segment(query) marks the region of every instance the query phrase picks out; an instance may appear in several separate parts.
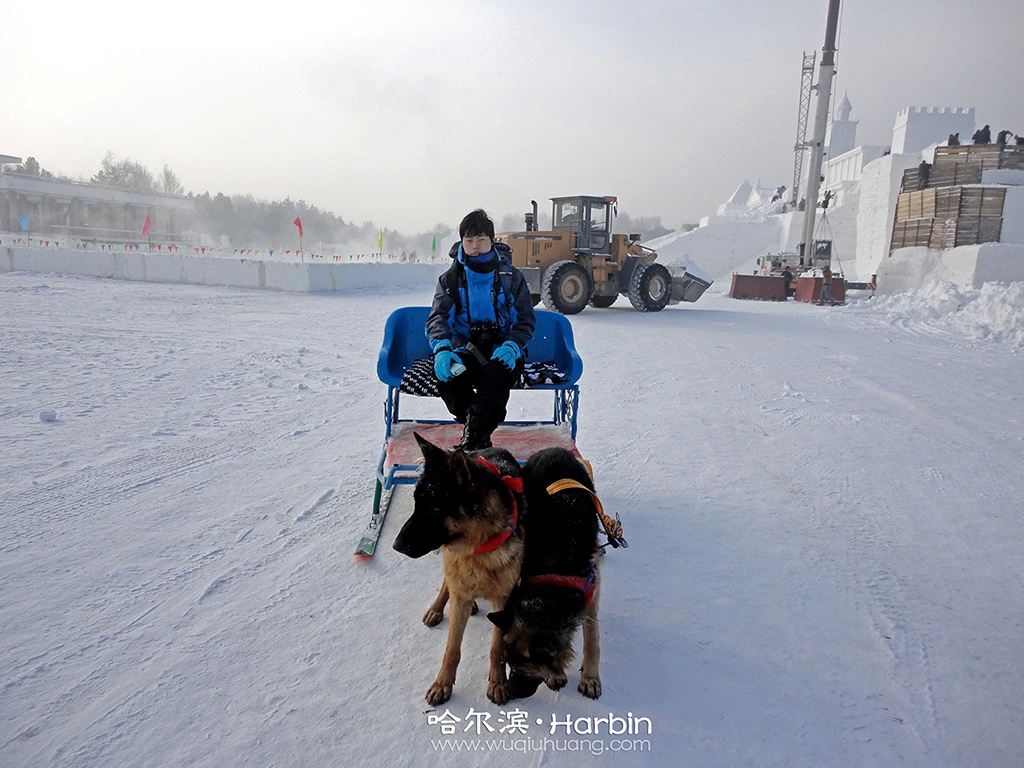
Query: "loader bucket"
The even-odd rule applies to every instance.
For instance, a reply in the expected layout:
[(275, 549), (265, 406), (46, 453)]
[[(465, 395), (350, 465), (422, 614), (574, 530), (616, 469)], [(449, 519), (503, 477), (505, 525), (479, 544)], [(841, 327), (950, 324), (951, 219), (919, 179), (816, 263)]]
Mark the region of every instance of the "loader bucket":
[(672, 277), (671, 294), (672, 303), (681, 302), (696, 302), (711, 285), (713, 281), (710, 281), (692, 274), (683, 268), (670, 268), (670, 273)]

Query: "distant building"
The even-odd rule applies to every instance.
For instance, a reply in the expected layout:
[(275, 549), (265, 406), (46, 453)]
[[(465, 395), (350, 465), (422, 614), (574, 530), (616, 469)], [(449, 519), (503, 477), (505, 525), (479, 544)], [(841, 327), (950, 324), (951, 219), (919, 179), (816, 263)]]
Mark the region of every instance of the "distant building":
[(823, 174), (826, 178), (823, 188), (837, 191), (843, 182), (855, 182), (860, 180), (863, 167), (869, 163), (884, 156), (888, 152), (888, 147), (873, 145), (862, 145), (830, 159), (824, 164)]
[(145, 240), (141, 233), (146, 217), (151, 217), (150, 239), (157, 241), (173, 243), (192, 242), (196, 206), (192, 199), (182, 196), (143, 192), (90, 183), (39, 178), (35, 176), (0, 172), (0, 232), (20, 233), (26, 213), (29, 234), (71, 238), (104, 243), (119, 243)]
[(975, 109), (971, 107), (908, 107), (897, 113), (894, 126), (891, 151), (895, 154), (912, 154), (917, 153), (934, 144), (944, 142), (950, 134), (959, 133), (961, 142), (966, 144), (974, 132), (975, 118)]
[(848, 152), (856, 147), (856, 134), (858, 122), (850, 120), (850, 114), (853, 108), (846, 94), (838, 107), (836, 116), (829, 125), (826, 138), (827, 158), (835, 158)]
[(762, 185), (759, 178), (753, 185), (747, 180), (742, 181), (727, 201), (718, 207), (713, 217), (703, 217), (701, 226), (705, 226), (709, 218), (744, 218), (765, 213), (762, 209), (771, 201), (776, 188), (769, 187)]

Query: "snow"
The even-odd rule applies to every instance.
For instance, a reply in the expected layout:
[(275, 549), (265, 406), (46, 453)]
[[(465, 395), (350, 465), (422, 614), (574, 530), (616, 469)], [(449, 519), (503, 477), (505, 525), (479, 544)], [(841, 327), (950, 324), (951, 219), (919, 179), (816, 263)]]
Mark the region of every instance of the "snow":
[(870, 309), (888, 316), (896, 323), (911, 325), (924, 325), (962, 336), (1007, 343), (1018, 348), (1024, 348), (1024, 282), (1001, 283), (997, 282), (982, 283), (979, 287), (966, 286), (943, 280), (933, 280), (916, 289), (887, 296), (876, 296)]
[(904, 171), (918, 165), (920, 161), (917, 155), (905, 155), (889, 154), (864, 166), (860, 184), (860, 196), (856, 220), (857, 240), (854, 272), (864, 280), (876, 273), (889, 252), (892, 236), (894, 214)]
[(644, 244), (658, 251), (658, 260), (668, 265), (680, 265), (697, 264), (707, 274), (722, 282), (728, 282), (728, 277), (734, 270), (744, 270), (755, 262), (756, 258), (772, 250), (777, 250), (780, 236), (779, 217), (772, 216), (756, 220), (727, 218), (713, 219), (703, 226), (687, 232), (672, 233)]
[[(1003, 220), (1000, 235), (1000, 243), (1019, 244), (1024, 245), (1024, 186), (1007, 186), (1005, 190), (1003, 213)], [(1017, 172), (1024, 176), (1024, 171)], [(1024, 177), (1019, 183), (1024, 184)]]
[[(606, 754), (612, 765), (787, 766), (1013, 766), (1021, 755), (1024, 620), (1021, 455), (1024, 433), (1019, 336), (979, 339), (950, 319), (971, 310), (993, 328), (996, 304), (1022, 305), (1019, 288), (982, 285), (962, 311), (935, 300), (931, 314), (886, 296), (840, 308), (733, 301), (714, 295), (655, 314), (589, 309), (571, 320), (584, 365), (578, 444), (593, 464), (605, 508), (622, 516), (631, 548), (605, 557), (601, 609), (603, 698), (593, 703), (569, 687), (517, 703), (531, 718), (637, 716), (651, 718), (650, 752)], [(349, 556), (369, 513), (384, 390), (373, 372), (385, 317), (396, 306), (428, 303), (433, 287), (313, 295), (14, 273), (0, 275), (0, 458), (0, 627), (0, 737), (4, 766), (479, 766), (478, 755), (435, 751), (423, 695), (439, 666), (446, 630), (424, 628), (419, 619), (441, 581), (440, 558), (407, 560), (389, 548), (402, 518), (389, 519), (377, 559), (367, 567)], [(450, 712), (500, 712), (484, 696), (489, 625), (480, 615), (470, 620)], [(579, 765), (580, 753), (551, 750), (546, 753), (491, 752), (487, 765)], [(516, 418), (551, 404), (538, 393), (515, 393), (509, 414)], [(409, 403), (436, 415), (437, 402)]]
[(891, 256), (883, 261), (878, 269), (878, 291), (889, 293), (912, 291), (940, 282), (951, 283), (959, 286), (979, 288), (986, 282), (1007, 282), (1024, 281), (1024, 245), (988, 243), (980, 245), (962, 246), (950, 249), (931, 249), (924, 247), (901, 248), (893, 251)]

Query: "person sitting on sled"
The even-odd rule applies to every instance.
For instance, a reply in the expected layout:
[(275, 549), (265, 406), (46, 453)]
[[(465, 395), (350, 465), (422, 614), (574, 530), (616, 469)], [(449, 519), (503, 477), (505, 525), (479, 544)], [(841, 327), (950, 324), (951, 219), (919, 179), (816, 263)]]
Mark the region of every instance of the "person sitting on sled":
[(464, 424), (462, 440), (454, 447), (469, 451), (491, 447), (491, 434), (504, 420), (511, 389), (521, 373), (525, 348), (533, 336), (536, 322), (531, 294), (524, 275), (511, 265), (511, 250), (506, 244), (494, 242), (494, 224), (483, 210), (477, 209), (468, 214), (460, 223), (459, 232), (461, 240), (451, 247), (452, 266), (439, 278), (425, 330), (434, 356), (434, 368), (441, 397), (457, 422)]

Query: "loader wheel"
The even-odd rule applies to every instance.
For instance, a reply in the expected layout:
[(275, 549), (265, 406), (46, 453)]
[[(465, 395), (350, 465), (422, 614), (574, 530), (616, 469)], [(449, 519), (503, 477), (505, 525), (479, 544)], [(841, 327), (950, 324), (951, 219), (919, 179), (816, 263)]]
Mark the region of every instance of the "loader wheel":
[(671, 296), (671, 277), (667, 269), (661, 264), (651, 262), (638, 265), (633, 273), (628, 292), (628, 296), (631, 303), (636, 310), (647, 312), (654, 312), (662, 310), (668, 303)]
[(610, 296), (595, 295), (591, 297), (590, 302), (591, 305), (596, 308), (609, 308), (618, 299), (618, 295), (617, 294)]
[(585, 308), (593, 290), (592, 276), (580, 265), (572, 260), (563, 260), (553, 264), (544, 272), (541, 291), (542, 300), (547, 308), (567, 315), (577, 314)]

